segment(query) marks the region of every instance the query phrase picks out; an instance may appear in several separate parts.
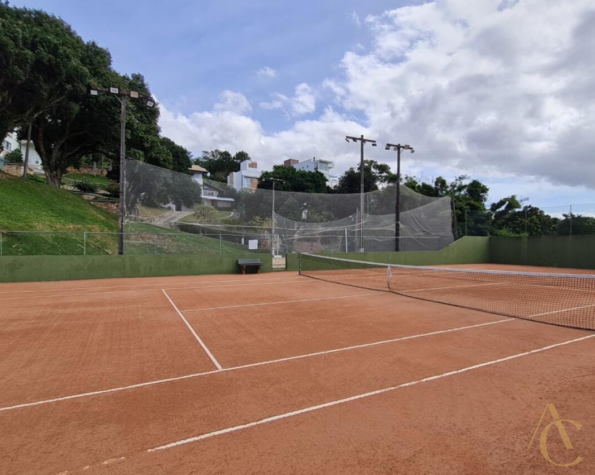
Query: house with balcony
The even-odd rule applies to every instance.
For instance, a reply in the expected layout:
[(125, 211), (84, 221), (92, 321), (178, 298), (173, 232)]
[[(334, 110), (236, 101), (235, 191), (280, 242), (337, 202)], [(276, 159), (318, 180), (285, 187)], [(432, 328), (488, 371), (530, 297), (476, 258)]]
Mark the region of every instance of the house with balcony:
[(238, 172), (230, 173), (227, 178), (227, 184), (238, 191), (256, 191), (259, 179), (261, 173), (256, 162), (250, 160), (246, 160), (240, 164), (240, 169)]
[(193, 180), (201, 186), (201, 197), (204, 205), (211, 206), (220, 210), (232, 209), (234, 204), (234, 199), (225, 196), (225, 185), (223, 184), (219, 187), (216, 182), (208, 180), (208, 182), (204, 180), (204, 175), (209, 171), (198, 165), (193, 165), (189, 170)]
[(289, 167), (294, 167), (295, 169), (314, 172), (315, 171), (319, 171), (326, 177), (328, 185), (332, 187), (337, 185), (338, 181), (338, 176), (332, 174), (331, 171), (335, 166), (334, 161), (322, 159), (317, 159), (314, 156), (312, 159), (300, 162), (294, 159), (289, 159), (284, 161), (284, 166)]

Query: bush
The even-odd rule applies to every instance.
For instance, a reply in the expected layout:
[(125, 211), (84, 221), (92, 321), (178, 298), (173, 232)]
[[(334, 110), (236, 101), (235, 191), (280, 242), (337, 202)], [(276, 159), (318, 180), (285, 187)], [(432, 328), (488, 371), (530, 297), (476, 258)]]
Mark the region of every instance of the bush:
[(86, 181), (76, 182), (75, 187), (80, 191), (86, 193), (96, 193), (97, 191), (97, 186), (94, 184)]
[(194, 216), (197, 222), (202, 223), (213, 224), (217, 224), (219, 221), (218, 217), (218, 213), (216, 209), (210, 206), (200, 205), (196, 205), (194, 208)]
[(22, 153), (20, 149), (15, 149), (6, 155), (4, 158), (7, 163), (23, 163), (23, 157)]
[(115, 183), (113, 183), (108, 185), (105, 189), (109, 195), (109, 196), (114, 197), (116, 198), (120, 196), (120, 188), (119, 184)]

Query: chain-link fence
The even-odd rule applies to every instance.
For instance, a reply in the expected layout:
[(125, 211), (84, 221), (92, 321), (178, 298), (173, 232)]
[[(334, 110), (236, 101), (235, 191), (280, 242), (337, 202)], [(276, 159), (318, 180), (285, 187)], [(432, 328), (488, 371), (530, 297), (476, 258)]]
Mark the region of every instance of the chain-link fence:
[[(0, 231), (0, 256), (51, 255), (117, 255), (120, 233), (98, 232), (27, 231)], [(180, 233), (166, 233), (124, 233), (124, 251), (125, 255), (178, 254), (217, 254), (255, 252), (268, 252), (269, 243), (263, 240), (237, 239), (237, 236), (223, 233), (206, 233), (202, 234)]]

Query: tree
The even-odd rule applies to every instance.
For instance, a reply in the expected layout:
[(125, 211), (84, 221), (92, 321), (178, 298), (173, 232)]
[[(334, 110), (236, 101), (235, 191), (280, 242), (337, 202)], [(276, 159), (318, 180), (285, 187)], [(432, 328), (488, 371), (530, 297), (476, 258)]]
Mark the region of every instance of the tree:
[[(390, 171), (390, 165), (379, 163), (373, 160), (364, 160), (364, 192), (377, 191), (380, 185), (396, 182), (396, 175)], [(357, 170), (352, 167), (345, 172), (339, 179), (338, 185), (333, 189), (337, 193), (360, 193), (361, 189), (361, 168), (359, 164)]]
[(272, 179), (283, 180), (280, 182), (275, 183), (275, 189), (279, 191), (285, 191), (309, 193), (327, 193), (326, 177), (321, 172), (317, 171), (311, 172), (312, 171), (299, 170), (292, 167), (286, 167), (282, 165), (275, 165), (272, 172), (262, 172), (259, 182), (258, 188), (263, 189), (272, 189), (273, 182)]
[(208, 170), (210, 178), (215, 181), (226, 182), (229, 174), (240, 170), (240, 165), (243, 161), (250, 160), (250, 156), (245, 151), (239, 151), (233, 157), (229, 152), (216, 149), (212, 151), (203, 151), (201, 158), (195, 160), (195, 163)]
[(16, 149), (10, 152), (11, 153), (6, 154), (4, 158), (7, 163), (23, 163), (23, 157), (22, 153), (20, 149)]
[(187, 174), (189, 173), (189, 169), (192, 165), (192, 156), (190, 152), (185, 148), (177, 144), (170, 139), (166, 137), (161, 137), (161, 143), (169, 152), (172, 158), (172, 170), (178, 172)]

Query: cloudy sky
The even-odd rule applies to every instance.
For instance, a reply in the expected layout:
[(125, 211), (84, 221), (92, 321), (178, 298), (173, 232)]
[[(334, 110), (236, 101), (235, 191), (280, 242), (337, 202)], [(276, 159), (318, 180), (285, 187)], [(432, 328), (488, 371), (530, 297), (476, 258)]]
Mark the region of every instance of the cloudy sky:
[[(441, 175), (451, 178), (464, 173), (489, 184), (493, 201), (514, 192), (541, 206), (595, 202), (595, 60), (595, 2), (591, 0), (438, 0), (434, 1), (376, 0), (250, 0), (178, 0), (160, 1), (104, 0), (99, 3), (74, 0), (12, 0), (13, 5), (42, 8), (64, 18), (87, 40), (94, 40), (111, 51), (116, 69), (123, 73), (143, 72), (161, 105), (161, 131), (196, 154), (208, 149), (246, 150), (265, 169), (290, 157), (302, 160), (314, 157), (334, 160), (338, 174), (359, 161), (358, 145), (345, 143), (343, 136), (364, 134), (381, 142), (410, 143), (417, 153), (403, 157), (404, 172), (429, 179)], [(394, 165), (395, 155), (381, 147), (367, 149), (368, 157)]]

